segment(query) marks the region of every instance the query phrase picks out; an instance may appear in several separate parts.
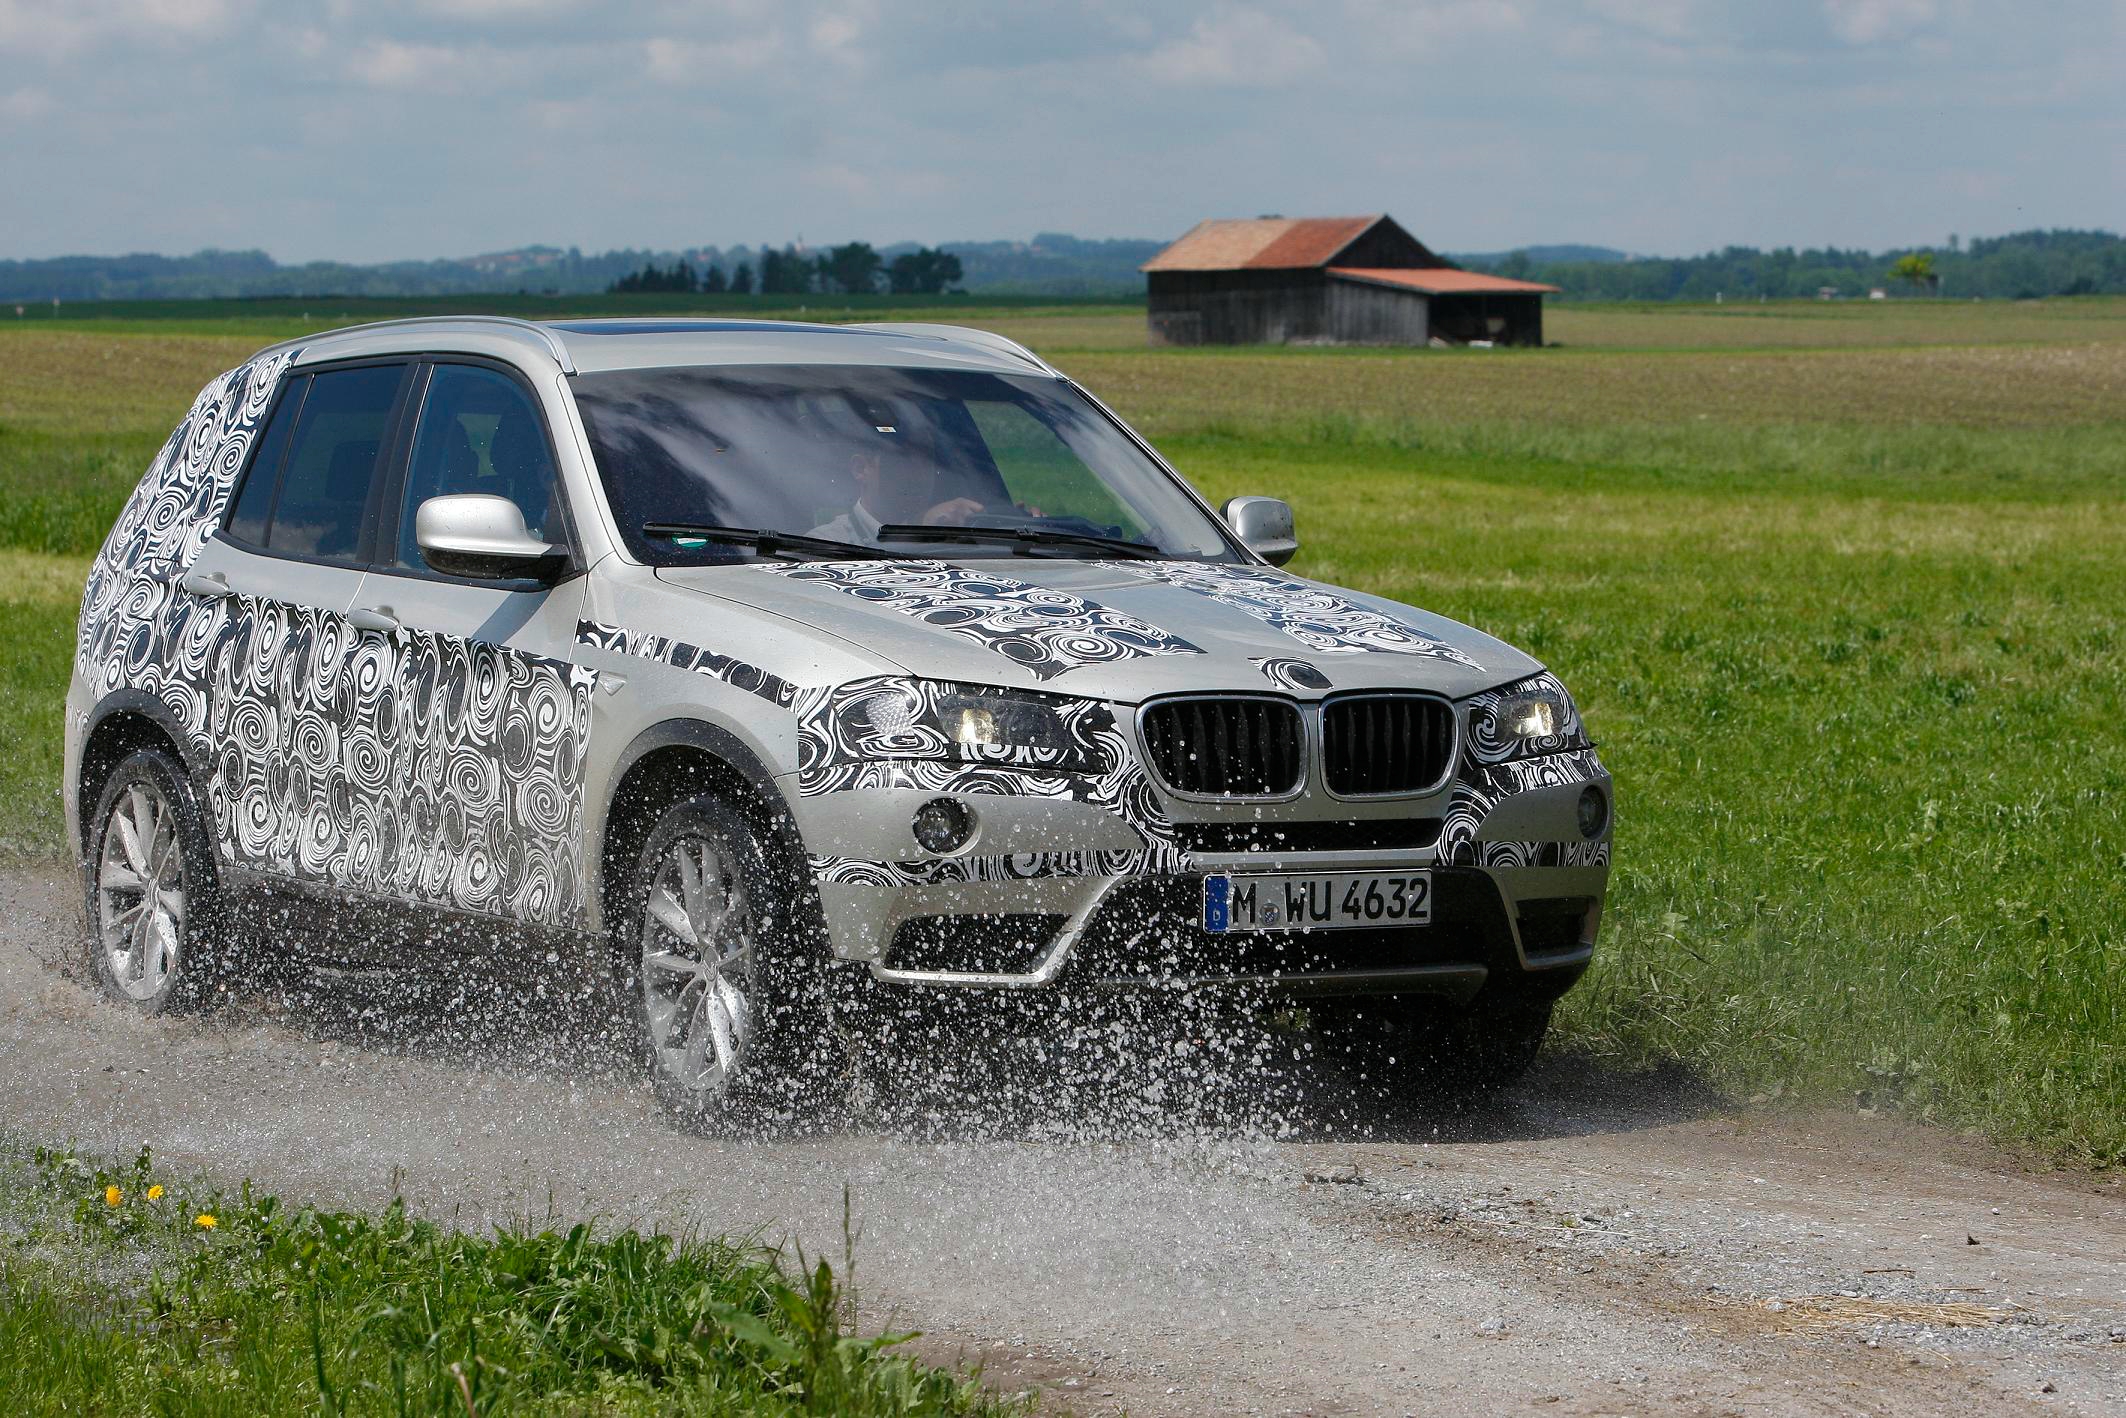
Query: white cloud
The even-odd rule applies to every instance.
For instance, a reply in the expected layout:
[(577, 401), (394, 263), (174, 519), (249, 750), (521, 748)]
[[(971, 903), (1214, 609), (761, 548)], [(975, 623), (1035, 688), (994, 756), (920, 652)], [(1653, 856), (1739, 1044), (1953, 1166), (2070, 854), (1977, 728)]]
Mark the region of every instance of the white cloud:
[(1185, 37), (1163, 44), (1135, 60), (1136, 67), (1155, 80), (1177, 84), (1270, 86), (1288, 83), (1321, 70), (1326, 60), (1319, 42), (1260, 10), (1234, 8), (1199, 18)]
[(1601, 17), (1613, 23), (1645, 32), (1666, 40), (1679, 41), (1691, 39), (1697, 35), (1701, 21), (1697, 0), (1589, 0), (1588, 8)]
[(645, 64), (650, 77), (665, 82), (690, 82), (706, 78), (729, 77), (750, 73), (776, 62), (782, 50), (782, 37), (773, 31), (729, 40), (703, 41), (664, 37), (651, 38), (644, 45)]
[(123, 0), (109, 7), (122, 17), (144, 25), (173, 31), (195, 33), (209, 31), (218, 27), (231, 15), (231, 7), (227, 0)]
[[(1365, 0), (900, 0), (307, 0), (0, 0), (0, 186), (42, 196), (0, 211), (0, 256), (135, 246), (261, 245), (287, 258), (444, 254), (543, 240), (586, 246), (740, 240), (805, 230), (821, 242), (1023, 235), (1046, 228), (1089, 235), (1170, 234), (1209, 212), (1389, 210), (1449, 250), (1575, 239), (1670, 253), (1740, 242), (1873, 245), (2046, 224), (2119, 227), (2126, 219), (2117, 77), (2126, 67), (2121, 0), (2061, 0), (2015, 13), (1962, 0)], [(240, 146), (255, 175), (255, 201), (196, 198), (185, 184), (203, 154)], [(1880, 149), (1916, 155), (1860, 182), (1830, 168), (1862, 128)], [(564, 175), (577, 200), (555, 204), (547, 175)]]
[(22, 52), (56, 58), (99, 43), (145, 38), (151, 40), (204, 35), (221, 29), (243, 6), (236, 0), (78, 0), (65, 4), (48, 4), (33, 0), (0, 0), (0, 52)]
[(872, 37), (875, 8), (870, 0), (845, 0), (842, 4), (814, 16), (806, 28), (806, 37), (815, 56), (847, 70), (863, 68), (872, 57), (869, 41)]
[(528, 106), (527, 113), (532, 121), (548, 131), (567, 132), (581, 128), (599, 114), (599, 105), (585, 99), (546, 99), (535, 101)]
[[(1395, 53), (1432, 55), (1474, 39), (1523, 30), (1527, 27), (1520, 5), (1509, 0), (1364, 0), (1357, 0), (1351, 10), (1360, 27), (1358, 37), (1370, 53), (1378, 53), (1380, 45)], [(1674, 3), (1689, 4), (1689, 0), (1646, 0), (1655, 11)]]
[(357, 49), (348, 61), (348, 73), (361, 82), (379, 87), (406, 87), (435, 85), (450, 78), (464, 66), (463, 52), (445, 45), (411, 44), (384, 39), (371, 41)]
[(50, 111), (53, 105), (51, 95), (41, 88), (23, 87), (0, 96), (0, 119), (19, 122), (35, 119)]
[[(802, 180), (810, 187), (832, 194), (838, 201), (866, 206), (888, 196), (897, 199), (933, 197), (951, 189), (953, 181), (942, 173), (889, 165), (857, 166), (838, 161), (825, 161), (806, 165), (801, 171)], [(859, 239), (884, 240), (859, 233), (845, 233), (834, 240)]]
[(878, 189), (878, 181), (874, 173), (836, 162), (812, 164), (804, 170), (804, 178), (809, 184), (828, 190), (843, 199), (862, 202), (871, 199)]
[(830, 52), (843, 50), (849, 47), (862, 35), (862, 24), (856, 16), (849, 14), (830, 14), (815, 20), (809, 27), (809, 37), (816, 48)]
[(1823, 0), (1825, 18), (1835, 35), (1849, 44), (1866, 45), (1902, 39), (1934, 22), (1939, 11), (1935, 0)]
[(579, 7), (583, 0), (421, 0), (416, 7), (421, 12), (447, 18), (495, 19), (522, 14), (536, 14)]

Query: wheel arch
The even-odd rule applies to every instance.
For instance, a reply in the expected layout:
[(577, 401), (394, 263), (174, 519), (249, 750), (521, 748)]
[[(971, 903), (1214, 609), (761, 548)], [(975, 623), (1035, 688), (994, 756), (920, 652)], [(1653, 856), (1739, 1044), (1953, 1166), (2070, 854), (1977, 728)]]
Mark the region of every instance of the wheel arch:
[(749, 746), (728, 730), (700, 719), (672, 718), (641, 731), (616, 761), (602, 819), (590, 853), (598, 881), (594, 897), (603, 930), (625, 915), (629, 868), (661, 813), (673, 803), (705, 790), (725, 796), (747, 819), (801, 886), (808, 885), (801, 839), (781, 787)]
[(108, 777), (127, 756), (141, 748), (152, 747), (167, 751), (183, 769), (197, 802), (205, 807), (204, 768), (175, 713), (164, 702), (140, 690), (120, 690), (106, 697), (90, 710), (82, 737), (79, 763), (71, 789), (75, 798), (78, 840), (72, 846), (84, 859), (94, 828), (94, 809)]

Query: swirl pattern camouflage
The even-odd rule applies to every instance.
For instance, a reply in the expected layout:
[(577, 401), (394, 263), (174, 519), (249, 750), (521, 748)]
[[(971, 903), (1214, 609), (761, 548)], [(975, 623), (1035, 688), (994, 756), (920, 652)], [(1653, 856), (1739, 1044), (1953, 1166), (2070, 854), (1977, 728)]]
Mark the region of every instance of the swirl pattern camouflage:
[(1285, 657), (1251, 657), (1250, 662), (1272, 682), (1283, 688), (1304, 691), (1323, 691), (1333, 687), (1329, 677), (1317, 667), (1304, 660)]
[(1099, 563), (1108, 569), (1194, 592), (1282, 631), (1317, 654), (1376, 652), (1422, 656), (1477, 667), (1476, 662), (1461, 651), (1387, 615), (1365, 608), (1329, 590), (1264, 568), (1181, 561), (1120, 561)]
[(583, 909), (582, 787), (594, 673), (563, 662), (421, 630), (361, 631), (337, 613), (241, 595), (195, 596), (178, 584), (217, 526), (293, 350), (262, 356), (210, 383), (137, 487), (90, 573), (77, 646), (79, 666), (100, 699), (121, 688), (148, 695), (169, 710), (203, 770), (205, 804), (223, 862), (291, 878), (537, 924), (572, 925)]
[[(1588, 747), (1585, 729), (1575, 704), (1560, 681), (1546, 671), (1514, 684), (1467, 699), (1469, 746), (1479, 764), (1496, 764), (1518, 759), (1538, 757)], [(1511, 699), (1536, 692), (1551, 700), (1562, 712), (1551, 735), (1528, 736), (1509, 733), (1499, 710)]]
[[(1610, 859), (1610, 837), (1606, 833), (1593, 840), (1534, 842), (1477, 840), (1484, 819), (1505, 797), (1541, 788), (1576, 785), (1597, 780), (1603, 771), (1572, 701), (1556, 678), (1547, 673), (1467, 699), (1468, 730), (1449, 808), (1445, 814), (1438, 850), (1441, 863), (1505, 867), (1606, 865)], [(1507, 700), (1533, 689), (1553, 690), (1567, 710), (1554, 735), (1526, 738), (1507, 734), (1498, 711)]]
[(828, 585), (853, 597), (903, 614), (997, 652), (1045, 681), (1082, 666), (1148, 656), (1204, 653), (1195, 645), (1146, 622), (1066, 592), (932, 560), (804, 563), (761, 565), (761, 572)]
[[(799, 753), (801, 780), (831, 764), (877, 760), (944, 760), (1044, 770), (1050, 773), (1098, 773), (1130, 751), (1108, 708), (1098, 701), (1055, 695), (993, 691), (949, 682), (881, 675), (836, 686), (801, 713)], [(945, 703), (978, 704), (987, 701), (1045, 713), (1052, 733), (1039, 741), (965, 742), (946, 726)]]
[(1045, 876), (1116, 875), (1178, 871), (1187, 867), (1174, 830), (1129, 739), (1105, 704), (1083, 699), (1056, 701), (1069, 738), (1099, 770), (1092, 773), (1065, 772), (1050, 764), (967, 763), (920, 758), (881, 758), (879, 752), (894, 746), (851, 724), (859, 716), (851, 710), (884, 689), (918, 698), (938, 688), (928, 681), (863, 681), (864, 692), (838, 696), (820, 707), (799, 729), (808, 743), (798, 791), (805, 796), (868, 788), (915, 788), (938, 793), (1046, 798), (1088, 803), (1118, 816), (1138, 833), (1142, 847), (1118, 852), (1048, 851), (1006, 856), (932, 858), (909, 862), (868, 862), (842, 857), (814, 856), (810, 863), (818, 880), (903, 885), (914, 882), (1014, 880)]
[(627, 631), (622, 628), (583, 619), (577, 626), (577, 644), (653, 661), (718, 680), (758, 696), (783, 708), (790, 708), (799, 698), (800, 690), (794, 683), (745, 661), (662, 636)]
[(226, 859), (304, 880), (537, 924), (572, 925), (582, 900), (582, 780), (595, 672), (500, 646), (410, 629), (386, 634), (357, 630), (337, 614), (234, 596), (211, 657), (209, 742), (218, 745), (207, 784)]

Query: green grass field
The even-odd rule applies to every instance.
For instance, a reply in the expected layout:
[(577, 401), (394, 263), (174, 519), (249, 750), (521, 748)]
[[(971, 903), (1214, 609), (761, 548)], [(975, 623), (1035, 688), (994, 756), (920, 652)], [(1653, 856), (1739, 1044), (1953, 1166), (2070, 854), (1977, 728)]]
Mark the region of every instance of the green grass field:
[[(1140, 311), (1102, 306), (955, 306), (934, 316), (990, 325), (1039, 348), (1144, 429), (1207, 494), (1273, 493), (1296, 504), (1304, 547), (1295, 570), (1416, 602), (1500, 634), (1546, 659), (1578, 694), (1619, 784), (1618, 864), (1598, 967), (1560, 1017), (1569, 1044), (1630, 1062), (1676, 1057), (1733, 1092), (1887, 1105), (2085, 1162), (2126, 1161), (2126, 690), (2118, 612), (2126, 587), (2126, 300), (2008, 305), (1917, 302), (1553, 309), (1547, 329), (1560, 348), (1515, 351), (1147, 350)], [(82, 560), (198, 384), (263, 342), (303, 328), (290, 314), (216, 310), (169, 320), (27, 321), (0, 331), (0, 601), (0, 727), (17, 750), (0, 761), (0, 838), (16, 854), (57, 854), (57, 710)]]
[(978, 1376), (946, 1372), (902, 1355), (899, 1336), (852, 1337), (849, 1295), (826, 1261), (799, 1263), (739, 1242), (531, 1223), (482, 1235), (438, 1227), (392, 1206), (376, 1214), (284, 1207), (271, 1197), (199, 1189), (154, 1167), (146, 1150), (129, 1166), (0, 1143), (0, 1401), (11, 1414), (384, 1414), (825, 1415), (1009, 1415), (1026, 1409), (982, 1390)]

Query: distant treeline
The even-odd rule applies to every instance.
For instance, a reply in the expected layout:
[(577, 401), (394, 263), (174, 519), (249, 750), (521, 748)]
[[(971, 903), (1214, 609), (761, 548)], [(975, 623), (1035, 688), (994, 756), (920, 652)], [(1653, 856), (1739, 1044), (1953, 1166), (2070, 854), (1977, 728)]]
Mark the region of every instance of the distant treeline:
[(606, 288), (615, 293), (682, 293), (791, 295), (817, 293), (864, 295), (886, 293), (934, 295), (962, 289), (963, 267), (956, 254), (923, 246), (901, 252), (888, 261), (867, 242), (850, 242), (810, 256), (791, 245), (778, 250), (763, 246), (757, 280), (751, 263), (740, 259), (729, 273), (713, 259), (701, 270), (682, 257), (666, 268), (650, 261), (639, 271), (618, 278)]
[[(1047, 232), (1027, 241), (948, 242), (936, 247), (854, 241), (820, 248), (795, 243), (657, 250), (630, 248), (597, 253), (539, 245), (455, 260), (281, 265), (262, 251), (204, 251), (188, 256), (137, 255), (0, 262), (0, 302), (23, 304), (62, 301), (291, 296), (406, 297), (478, 294), (591, 295), (614, 291), (730, 292), (788, 295), (887, 292), (1140, 298), (1145, 286), (1138, 267), (1166, 245), (1158, 240), (1092, 240)], [(2104, 231), (2047, 230), (1888, 251), (1735, 247), (1690, 258), (1635, 257), (1597, 246), (1554, 246), (1449, 258), (1476, 269), (1557, 284), (1569, 299), (1660, 301), (1813, 297), (1823, 290), (1855, 298), (1878, 286), (1955, 298), (2028, 298), (2089, 293), (2126, 294), (2126, 240)], [(1914, 256), (1906, 271), (1924, 269), (1924, 278), (1901, 279), (1892, 269)]]
[(1697, 257), (1570, 260), (1544, 260), (1527, 251), (1465, 259), (1478, 270), (1558, 285), (1570, 298), (1660, 301), (1813, 297), (1826, 290), (1845, 297), (1863, 296), (1874, 288), (1960, 298), (1976, 297), (2022, 299), (2079, 294), (2126, 294), (2126, 242), (2111, 232), (2056, 229), (2029, 231), (1965, 242), (1952, 235), (1943, 246), (1904, 248), (1878, 253), (1859, 250), (1731, 247)]
[[(1030, 241), (949, 242), (936, 249), (905, 242), (878, 247), (857, 241), (819, 251), (796, 244), (689, 248), (677, 251), (631, 248), (589, 254), (577, 248), (535, 246), (459, 259), (357, 265), (333, 262), (281, 265), (263, 251), (206, 250), (190, 255), (71, 256), (39, 260), (0, 260), (0, 301), (15, 302), (300, 296), (404, 296), (517, 293), (563, 295), (604, 293), (652, 268), (668, 281), (674, 269), (684, 265), (703, 286), (718, 269), (735, 288), (741, 269), (751, 274), (754, 291), (783, 294), (847, 291), (844, 275), (864, 290), (914, 280), (916, 291), (959, 289), (981, 294), (1136, 297), (1144, 288), (1137, 267), (1165, 245), (1152, 240), (1088, 240), (1046, 232)], [(823, 256), (837, 274), (819, 277)]]

